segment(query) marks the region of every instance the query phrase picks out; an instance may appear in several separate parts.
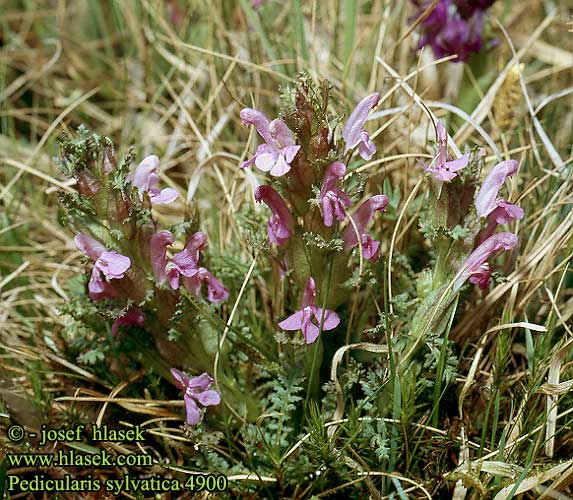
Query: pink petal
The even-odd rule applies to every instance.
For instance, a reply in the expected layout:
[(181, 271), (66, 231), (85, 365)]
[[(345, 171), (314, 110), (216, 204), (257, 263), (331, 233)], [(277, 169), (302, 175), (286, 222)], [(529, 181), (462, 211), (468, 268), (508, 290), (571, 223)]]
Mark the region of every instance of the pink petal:
[(172, 264), (179, 273), (186, 277), (191, 277), (197, 273), (197, 260), (186, 247), (184, 250), (174, 255), (171, 261)]
[(438, 146), (438, 152), (436, 158), (436, 162), (439, 166), (447, 162), (447, 140), (448, 138), (446, 129), (444, 123), (440, 121), (436, 125), (436, 139)]
[(453, 289), (454, 292), (459, 289), (470, 275), (476, 273), (489, 257), (502, 250), (509, 250), (516, 246), (518, 242), (517, 236), (508, 232), (501, 232), (493, 235), (488, 238), (475, 249), (464, 261), (461, 266), (462, 272), (454, 284)]
[(302, 304), (302, 308), (305, 308), (314, 305), (314, 302), (316, 294), (316, 286), (315, 281), (312, 276), (307, 279), (303, 295)]
[(484, 180), (475, 200), (475, 205), (477, 212), (480, 217), (486, 216), (495, 209), (499, 191), (506, 179), (516, 173), (519, 167), (519, 163), (514, 160), (505, 160), (496, 165)]
[(496, 208), (489, 214), (488, 219), (493, 220), (498, 224), (505, 224), (510, 222), (513, 220), (518, 220), (524, 218), (524, 210), (520, 207), (516, 205), (508, 203), (504, 200), (498, 200)]
[(271, 209), (273, 216), (268, 225), (269, 236), (272, 244), (274, 238), (278, 244), (284, 244), (288, 241), (288, 237), (291, 234), (295, 224), (294, 219), (282, 197), (270, 186), (262, 185), (257, 187), (254, 194), (257, 202), (263, 202)]
[(209, 406), (216, 405), (220, 404), (221, 400), (220, 394), (215, 390), (208, 390), (198, 394), (195, 396), (198, 402), (205, 406)]
[(201, 268), (200, 271), (202, 279), (206, 282), (207, 286), (207, 298), (210, 302), (215, 303), (219, 303), (226, 300), (229, 295), (229, 290), (220, 282), (208, 271), (204, 268)]
[(125, 272), (131, 266), (131, 261), (129, 257), (120, 254), (114, 251), (109, 252), (107, 251), (102, 253), (96, 262), (95, 266), (109, 279), (119, 279), (123, 277)]
[(315, 342), (319, 335), (319, 328), (315, 325), (310, 320), (304, 322), (301, 328), (307, 345)]
[(362, 240), (362, 245), (363, 255), (367, 260), (374, 261), (378, 260), (379, 252), (380, 242), (372, 239), (372, 237), (368, 234), (364, 234)]
[[(322, 329), (324, 331), (331, 330), (337, 327), (340, 323), (340, 319), (336, 312), (328, 309), (324, 309), (324, 317)], [(312, 312), (319, 326), (322, 318), (323, 309), (317, 306), (314, 306)]]
[(284, 320), (278, 323), (279, 327), (284, 330), (292, 331), (301, 329), (303, 317), (303, 311), (299, 310)]
[(102, 294), (105, 290), (105, 282), (99, 270), (94, 266), (92, 270), (91, 276), (88, 285), (88, 291), (93, 294)]
[(342, 132), (342, 136), (346, 143), (345, 152), (357, 146), (361, 139), (360, 135), (369, 113), (378, 103), (380, 99), (380, 94), (376, 92), (364, 97), (353, 110)]
[(325, 197), (322, 199), (323, 217), (323, 222), (326, 227), (332, 227), (334, 220), (334, 206), (333, 208), (334, 203), (332, 199)]
[(152, 236), (150, 242), (150, 254), (152, 267), (156, 278), (157, 278), (160, 283), (164, 283), (167, 278), (166, 272), (167, 258), (166, 259), (167, 246), (173, 244), (174, 240), (172, 233), (166, 230), (162, 230)]
[(289, 164), (286, 161), (283, 154), (279, 153), (277, 157), (276, 163), (270, 171), (270, 174), (275, 177), (279, 177), (289, 172), (291, 168)]
[(277, 161), (278, 153), (276, 152), (266, 152), (256, 156), (255, 161), (255, 165), (262, 171), (267, 172), (272, 170), (275, 165)]
[(197, 272), (197, 274), (189, 278), (183, 278), (183, 284), (186, 290), (187, 290), (198, 298), (200, 296), (201, 288), (201, 282)]
[(469, 160), (469, 154), (463, 154), (460, 158), (446, 162), (442, 164), (442, 168), (448, 171), (452, 172), (456, 172), (468, 166)]
[[(375, 212), (384, 210), (388, 203), (388, 197), (385, 195), (376, 195), (371, 197), (362, 204), (351, 217), (360, 235), (364, 233)], [(357, 235), (353, 225), (349, 223), (346, 227), (342, 234), (342, 239), (344, 240), (345, 244), (344, 248), (347, 250), (358, 245)]]
[(257, 110), (250, 108), (245, 108), (240, 111), (240, 117), (243, 124), (248, 125), (254, 125), (258, 132), (267, 144), (272, 144), (272, 138), (270, 128), (270, 122), (268, 118), (261, 112)]
[(479, 268), (470, 275), (469, 280), (473, 284), (477, 284), (482, 290), (486, 290), (489, 285), (491, 273), (491, 268), (490, 264), (486, 262), (486, 263), (482, 264)]
[(185, 393), (184, 399), (186, 410), (186, 421), (188, 425), (197, 425), (201, 420), (202, 416), (202, 412), (197, 405), (192, 397), (186, 394)]
[(74, 241), (77, 248), (85, 254), (92, 260), (96, 261), (102, 253), (106, 251), (106, 249), (103, 245), (93, 238), (85, 234), (81, 233), (75, 236)]
[(214, 383), (214, 379), (206, 372), (198, 376), (189, 379), (187, 384), (187, 388), (194, 391), (199, 390), (207, 390)]
[(157, 189), (153, 189), (149, 191), (150, 200), (152, 204), (158, 205), (161, 204), (167, 204), (172, 202), (178, 198), (179, 194), (177, 190), (172, 188), (166, 188), (160, 191)]
[(285, 122), (279, 119), (274, 119), (270, 124), (270, 131), (271, 135), (277, 142), (281, 148), (289, 146), (294, 146), (295, 142), (294, 137), (292, 131), (288, 127)]
[(156, 185), (158, 181), (156, 171), (159, 167), (159, 158), (155, 155), (150, 155), (141, 161), (137, 167), (133, 176), (133, 180), (132, 184), (138, 189), (140, 200), (143, 196), (143, 192), (148, 191)]
[(296, 145), (292, 146), (288, 146), (283, 148), (282, 151), (285, 157), (287, 163), (290, 164), (294, 159), (301, 147), (300, 145)]
[(177, 369), (171, 367), (170, 372), (171, 374), (175, 380), (178, 387), (184, 391), (186, 391), (189, 384), (190, 378), (185, 375), (184, 373)]
[(359, 145), (359, 154), (364, 160), (369, 161), (376, 152), (376, 148), (374, 144), (367, 133), (364, 130), (361, 134), (361, 139)]

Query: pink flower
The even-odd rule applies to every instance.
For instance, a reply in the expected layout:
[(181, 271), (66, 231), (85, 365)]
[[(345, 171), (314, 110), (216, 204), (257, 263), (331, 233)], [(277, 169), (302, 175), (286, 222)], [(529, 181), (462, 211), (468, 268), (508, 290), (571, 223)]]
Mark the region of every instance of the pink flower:
[(113, 323), (111, 328), (111, 332), (114, 337), (116, 336), (119, 330), (120, 326), (124, 325), (127, 326), (136, 326), (143, 327), (144, 323), (144, 317), (141, 311), (136, 309), (131, 309), (122, 316), (116, 319)]
[(443, 122), (438, 122), (436, 126), (436, 132), (438, 147), (438, 151), (430, 167), (420, 160), (418, 160), (424, 170), (433, 175), (435, 179), (444, 182), (449, 182), (457, 176), (457, 172), (467, 166), (469, 161), (469, 154), (464, 154), (459, 158), (454, 160), (448, 161), (447, 142), (447, 133)]
[(335, 185), (337, 182), (343, 179), (346, 172), (346, 167), (342, 162), (336, 161), (330, 165), (326, 171), (323, 181), (319, 198), (322, 205), (323, 213), (323, 220), (326, 227), (331, 227), (335, 218), (340, 221), (344, 220), (345, 216), (345, 212), (344, 208), (348, 208), (352, 203), (348, 195)]
[(295, 223), (294, 219), (289, 210), (286, 204), (279, 194), (271, 186), (261, 185), (255, 191), (254, 197), (257, 202), (263, 202), (269, 207), (273, 214), (269, 220), (267, 227), (269, 240), (271, 244), (284, 245), (286, 244), (293, 231)]
[(217, 303), (226, 300), (229, 295), (229, 291), (205, 268), (199, 266), (200, 252), (206, 245), (206, 235), (201, 232), (194, 233), (188, 240), (183, 250), (175, 254), (171, 259), (167, 259), (167, 247), (173, 244), (174, 240), (172, 233), (166, 230), (162, 230), (152, 236), (150, 243), (150, 250), (153, 272), (161, 285), (168, 281), (171, 289), (178, 290), (181, 278), (185, 288), (196, 296), (200, 295), (202, 283), (207, 283), (207, 299), (211, 302)]
[[(278, 324), (280, 328), (291, 331), (302, 330), (307, 345), (311, 344), (318, 338), (320, 331), (318, 326), (323, 320), (322, 331), (331, 330), (337, 327), (340, 321), (339, 316), (333, 311), (326, 309), (322, 309), (314, 304), (316, 292), (316, 286), (313, 278), (309, 277), (306, 284), (303, 296), (301, 309)], [(313, 316), (317, 324), (312, 323)]]
[[(374, 261), (378, 259), (380, 242), (373, 240), (371, 236), (366, 229), (375, 212), (384, 210), (388, 203), (388, 199), (386, 195), (375, 195), (364, 202), (351, 217), (361, 238), (361, 242), (363, 255), (366, 259)], [(341, 235), (344, 242), (344, 249), (348, 250), (359, 245), (356, 232), (353, 225), (349, 223)]]
[(461, 266), (461, 273), (454, 283), (453, 290), (454, 292), (458, 290), (468, 278), (474, 283), (479, 284), (481, 288), (485, 288), (489, 282), (489, 276), (491, 272), (491, 267), (484, 265), (489, 257), (502, 250), (510, 250), (518, 243), (518, 239), (516, 235), (508, 232), (501, 232), (491, 236), (478, 246), (472, 252), (464, 261)]
[(143, 194), (147, 192), (152, 204), (165, 204), (170, 203), (175, 200), (178, 196), (177, 190), (171, 188), (167, 188), (160, 190), (157, 186), (159, 183), (159, 177), (157, 171), (159, 167), (159, 160), (157, 156), (152, 155), (145, 158), (137, 167), (133, 176), (132, 183), (138, 190), (139, 199), (143, 201)]
[(480, 189), (476, 196), (475, 205), (477, 212), (480, 217), (485, 217), (495, 210), (499, 205), (499, 200), (498, 193), (507, 178), (514, 175), (517, 171), (519, 167), (519, 163), (514, 160), (507, 160), (501, 162), (494, 167), (484, 180)]
[(373, 155), (376, 151), (376, 147), (371, 140), (368, 133), (363, 128), (369, 113), (378, 103), (381, 97), (379, 93), (375, 92), (362, 99), (353, 110), (342, 132), (342, 136), (346, 144), (345, 153), (358, 146), (360, 156), (365, 160), (370, 160)]
[(196, 404), (199, 403), (203, 406), (211, 406), (220, 404), (221, 400), (220, 394), (216, 390), (210, 389), (214, 381), (206, 372), (199, 376), (191, 378), (175, 368), (171, 368), (170, 371), (178, 387), (184, 391), (184, 399), (186, 410), (186, 421), (188, 425), (196, 425), (200, 423), (203, 415), (203, 410)]
[(524, 217), (524, 210), (519, 206), (509, 203), (499, 196), (498, 193), (507, 177), (515, 175), (519, 166), (518, 162), (513, 160), (508, 160), (498, 163), (487, 176), (476, 196), (475, 204), (478, 215), (482, 217), (488, 216), (488, 225), (478, 236), (478, 242), (483, 241), (493, 234), (499, 224), (505, 224), (514, 220), (518, 220)]
[(479, 243), (485, 240), (494, 233), (498, 225), (502, 224), (506, 224), (514, 220), (518, 220), (524, 218), (524, 210), (517, 205), (511, 204), (498, 197), (497, 206), (488, 216), (488, 224), (485, 229), (480, 232), (477, 239), (478, 243)]
[(131, 264), (129, 257), (124, 256), (114, 251), (109, 251), (100, 243), (96, 240), (85, 234), (77, 234), (74, 239), (77, 248), (87, 255), (91, 259), (95, 261), (88, 287), (89, 297), (93, 300), (99, 300), (105, 298), (114, 298), (116, 294), (112, 287), (104, 280), (104, 276), (107, 280), (123, 278), (125, 273)]
[(241, 169), (250, 166), (254, 163), (259, 169), (265, 172), (269, 172), (273, 176), (282, 176), (291, 170), (291, 163), (300, 149), (300, 145), (296, 145), (294, 137), (287, 125), (281, 119), (276, 119), (271, 122), (263, 113), (257, 110), (249, 108), (244, 108), (239, 114), (244, 125), (254, 125), (266, 144), (259, 145), (255, 154), (252, 158), (241, 165)]
[(183, 284), (187, 290), (197, 296), (200, 295), (202, 284), (205, 283), (207, 287), (207, 299), (213, 303), (219, 303), (226, 300), (229, 295), (229, 290), (220, 282), (204, 267), (198, 267), (196, 272), (190, 277), (183, 277)]

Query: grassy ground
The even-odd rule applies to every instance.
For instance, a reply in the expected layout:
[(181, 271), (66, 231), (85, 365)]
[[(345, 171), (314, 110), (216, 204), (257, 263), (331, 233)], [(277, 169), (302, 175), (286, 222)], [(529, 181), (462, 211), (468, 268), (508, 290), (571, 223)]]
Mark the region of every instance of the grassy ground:
[[(43, 421), (54, 427), (77, 423), (142, 424), (149, 436), (144, 444), (106, 444), (112, 453), (149, 453), (159, 464), (138, 472), (185, 479), (195, 470), (229, 475), (231, 492), (197, 494), (197, 498), (453, 498), (570, 498), (573, 475), (572, 352), (573, 279), (571, 273), (573, 223), (571, 162), (573, 155), (573, 28), (568, 1), (498, 1), (493, 8), (487, 31), (499, 44), (462, 65), (434, 59), (429, 50), (419, 54), (410, 22), (414, 10), (408, 1), (270, 1), (257, 10), (247, 1), (7, 0), (0, 11), (0, 443), (4, 452), (51, 451), (32, 440), (18, 446), (6, 439), (5, 430), (14, 422), (36, 430)], [(432, 152), (433, 133), (425, 107), (446, 120), (458, 147), (484, 146), (487, 166), (494, 166), (498, 154), (521, 161), (520, 177), (511, 182), (511, 200), (519, 203), (528, 215), (514, 227), (520, 238), (519, 251), (497, 262), (501, 278), (487, 295), (469, 289), (458, 303), (446, 333), (455, 345), (454, 378), (437, 393), (434, 403), (370, 410), (360, 407), (368, 390), (388, 383), (387, 363), (380, 353), (358, 353), (338, 371), (347, 406), (341, 423), (332, 425), (337, 394), (332, 385), (316, 408), (306, 404), (303, 418), (296, 389), (299, 377), (269, 364), (266, 385), (256, 390), (261, 406), (251, 422), (235, 396), (208, 430), (185, 432), (181, 394), (157, 374), (149, 374), (144, 357), (124, 368), (124, 347), (110, 347), (92, 331), (71, 329), (65, 304), (83, 293), (86, 267), (73, 243), (73, 232), (63, 227), (58, 192), (74, 190), (56, 167), (57, 135), (82, 125), (112, 139), (120, 158), (134, 145), (137, 158), (156, 152), (162, 158), (163, 182), (180, 190), (179, 202), (157, 210), (158, 221), (167, 226), (192, 213), (209, 237), (211, 258), (219, 265), (233, 290), (232, 300), (219, 311), (222, 329), (227, 322), (257, 339), (274, 336), (277, 318), (284, 318), (285, 302), (299, 303), (268, 280), (269, 262), (248, 244), (243, 227), (253, 207), (251, 178), (237, 167), (252, 150), (253, 137), (240, 123), (239, 110), (252, 105), (274, 117), (279, 105), (279, 89), (293, 84), (303, 69), (315, 80), (329, 79), (341, 113), (346, 112), (367, 93), (378, 90), (384, 97), (369, 127), (379, 150), (373, 161), (361, 166), (371, 192), (384, 192), (394, 200), (394, 215), (376, 223), (385, 264), (374, 270), (386, 294), (400, 295), (406, 259), (424, 254), (427, 244), (414, 233), (427, 187), (414, 159)], [(261, 375), (257, 349), (231, 336), (227, 348), (247, 351), (240, 377), (255, 380)], [(73, 471), (77, 476), (122, 477), (126, 469)], [(351, 320), (347, 331), (371, 329), (376, 322)], [(323, 360), (324, 383), (329, 380), (331, 360)], [(25, 467), (9, 473), (32, 477), (35, 471)], [(163, 498), (193, 498), (192, 493), (179, 492)], [(66, 492), (61, 498), (101, 498)], [(384, 345), (384, 337), (372, 336), (371, 344)], [(124, 498), (149, 498), (126, 491)], [(367, 375), (372, 364), (381, 378)], [(46, 471), (58, 478), (65, 470)], [(421, 375), (433, 381), (435, 372)]]

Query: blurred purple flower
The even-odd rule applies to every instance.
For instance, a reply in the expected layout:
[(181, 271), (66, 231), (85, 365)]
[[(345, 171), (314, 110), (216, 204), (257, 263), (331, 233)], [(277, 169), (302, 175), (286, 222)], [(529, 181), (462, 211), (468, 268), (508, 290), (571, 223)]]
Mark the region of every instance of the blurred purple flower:
[[(306, 344), (312, 344), (318, 337), (320, 332), (319, 327), (322, 320), (322, 331), (332, 330), (338, 326), (340, 319), (336, 312), (318, 307), (314, 303), (316, 292), (316, 286), (313, 278), (309, 277), (306, 283), (301, 306), (301, 309), (279, 323), (279, 327), (289, 331), (302, 330)], [(317, 324), (312, 323), (313, 316)]]
[(469, 256), (465, 259), (460, 268), (462, 271), (460, 275), (454, 283), (453, 290), (455, 293), (459, 289), (468, 278), (474, 283), (478, 283), (481, 288), (486, 288), (489, 281), (489, 276), (491, 272), (491, 268), (484, 265), (489, 257), (502, 250), (509, 250), (516, 246), (518, 239), (516, 235), (508, 232), (501, 232), (491, 236), (475, 248)]
[(210, 389), (214, 381), (206, 372), (199, 376), (190, 378), (180, 371), (172, 367), (170, 371), (178, 387), (184, 391), (184, 399), (186, 411), (186, 421), (188, 425), (196, 425), (200, 423), (203, 415), (203, 410), (196, 404), (199, 403), (203, 406), (211, 406), (220, 404), (221, 400), (220, 394), (216, 390)]
[(330, 165), (326, 171), (323, 181), (319, 198), (323, 211), (323, 220), (326, 227), (331, 227), (335, 217), (339, 222), (345, 219), (345, 208), (348, 208), (352, 203), (349, 196), (338, 187), (337, 188), (336, 183), (342, 180), (346, 172), (346, 167), (342, 162), (336, 161)]
[(255, 154), (252, 158), (247, 161), (242, 163), (241, 168), (249, 167), (254, 163), (259, 169), (265, 172), (269, 172), (273, 176), (282, 176), (291, 170), (291, 163), (300, 149), (300, 145), (296, 145), (294, 137), (291, 131), (285, 123), (281, 119), (276, 119), (271, 122), (263, 113), (257, 110), (249, 108), (244, 108), (239, 114), (244, 125), (253, 125), (266, 143), (259, 145)]
[(153, 270), (156, 277), (161, 285), (168, 281), (171, 288), (175, 290), (179, 288), (181, 278), (185, 288), (196, 296), (200, 295), (202, 283), (207, 283), (207, 299), (211, 302), (218, 303), (227, 299), (230, 292), (204, 267), (199, 267), (200, 252), (206, 245), (206, 235), (201, 232), (195, 233), (188, 239), (184, 249), (174, 255), (171, 259), (167, 259), (167, 247), (173, 244), (174, 240), (172, 233), (166, 230), (162, 230), (152, 236), (150, 243), (150, 253)]
[(379, 93), (375, 92), (362, 99), (353, 110), (342, 132), (342, 136), (346, 144), (345, 153), (358, 146), (360, 156), (365, 160), (370, 160), (376, 151), (376, 147), (371, 140), (368, 133), (363, 128), (369, 113), (378, 103), (381, 97)]
[(269, 207), (273, 214), (269, 220), (267, 225), (268, 235), (271, 244), (285, 245), (292, 233), (294, 226), (294, 219), (289, 210), (286, 204), (279, 194), (271, 186), (261, 185), (255, 191), (254, 197), (257, 202), (263, 202)]
[[(376, 195), (371, 197), (362, 204), (351, 217), (361, 238), (362, 251), (364, 258), (374, 261), (378, 259), (380, 242), (373, 240), (367, 229), (368, 224), (373, 217), (375, 212), (384, 210), (388, 203), (388, 197), (385, 195)], [(347, 250), (358, 246), (358, 241), (356, 231), (353, 225), (349, 222), (342, 234), (342, 238), (344, 242), (344, 249)]]
[(467, 166), (469, 161), (469, 155), (465, 154), (457, 159), (448, 161), (447, 138), (448, 138), (446, 129), (443, 123), (439, 121), (436, 126), (436, 135), (438, 147), (437, 153), (430, 166), (426, 165), (423, 161), (418, 160), (424, 170), (432, 175), (437, 180), (444, 182), (448, 182), (452, 180), (457, 176), (457, 172), (461, 170)]
[(159, 183), (159, 176), (157, 172), (159, 167), (159, 158), (154, 155), (150, 155), (143, 160), (137, 167), (133, 175), (128, 178), (132, 181), (132, 185), (138, 189), (139, 200), (143, 200), (144, 193), (147, 192), (152, 204), (165, 204), (173, 202), (178, 196), (177, 189), (167, 188), (160, 190), (157, 186)]
[(120, 326), (124, 325), (127, 326), (136, 326), (143, 327), (144, 323), (144, 315), (140, 310), (136, 309), (131, 309), (122, 316), (116, 319), (113, 323), (111, 328), (111, 332), (114, 337), (117, 336)]
[(84, 253), (91, 259), (95, 261), (90, 280), (88, 284), (88, 294), (91, 299), (96, 301), (105, 298), (115, 298), (115, 293), (112, 287), (104, 280), (104, 276), (107, 280), (123, 278), (125, 273), (131, 264), (129, 257), (124, 256), (114, 251), (109, 251), (100, 243), (96, 240), (85, 234), (77, 234), (74, 239), (76, 247)]
[[(437, 58), (458, 54), (456, 61), (466, 61), (472, 53), (480, 52), (483, 44), (482, 32), (483, 28), (483, 18), (487, 9), (493, 4), (493, 0), (440, 0), (436, 7), (421, 24), (421, 36), (419, 44), (420, 48), (429, 44)], [(420, 8), (417, 18), (432, 5), (430, 1), (422, 2), (414, 0), (414, 4)]]

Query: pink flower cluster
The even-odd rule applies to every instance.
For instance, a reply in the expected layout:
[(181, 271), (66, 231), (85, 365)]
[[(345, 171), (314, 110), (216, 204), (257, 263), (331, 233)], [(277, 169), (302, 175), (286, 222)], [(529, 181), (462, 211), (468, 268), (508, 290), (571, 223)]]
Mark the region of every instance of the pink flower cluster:
[[(384, 195), (378, 195), (368, 198), (350, 215), (346, 212), (353, 205), (351, 197), (340, 187), (346, 174), (346, 165), (341, 161), (334, 161), (324, 170), (318, 200), (325, 228), (333, 228), (335, 222), (347, 224), (341, 230), (344, 251), (361, 247), (363, 257), (372, 261), (378, 260), (380, 243), (374, 240), (368, 231), (368, 227), (375, 213), (386, 208), (389, 199)], [(299, 179), (306, 179), (301, 166), (305, 152), (285, 122), (281, 119), (269, 120), (262, 112), (246, 107), (239, 114), (244, 125), (254, 126), (265, 143), (258, 146), (254, 156), (241, 164), (242, 169), (253, 165), (260, 170), (268, 173), (275, 179), (292, 174)], [(323, 330), (331, 330), (339, 324), (339, 317), (331, 310), (323, 310), (314, 304), (316, 284), (312, 276), (306, 280), (301, 310), (278, 324), (284, 330), (302, 330), (306, 343), (312, 343), (318, 338), (320, 325)], [(273, 213), (266, 226), (270, 244), (287, 248), (290, 240), (297, 230), (297, 217), (293, 202), (289, 205), (274, 187), (262, 184), (255, 190), (254, 197), (257, 202), (266, 204)], [(340, 154), (347, 155), (356, 150), (364, 160), (370, 160), (376, 151), (376, 147), (364, 127), (369, 113), (380, 101), (380, 93), (373, 93), (362, 99), (351, 113), (341, 135), (345, 145)], [(313, 317), (318, 324), (311, 323)]]
[[(518, 220), (524, 217), (524, 210), (516, 205), (509, 203), (499, 196), (499, 192), (507, 178), (516, 174), (520, 165), (514, 160), (506, 160), (497, 164), (484, 180), (475, 198), (474, 204), (478, 216), (487, 218), (487, 226), (477, 235), (475, 248), (463, 262), (453, 287), (454, 291), (458, 290), (467, 279), (484, 290), (488, 288), (492, 271), (491, 266), (487, 261), (490, 256), (502, 250), (510, 250), (517, 244), (518, 240), (514, 234), (506, 232), (494, 233), (499, 224), (506, 224), (514, 220)], [(442, 122), (437, 122), (436, 133), (438, 146), (436, 155), (430, 167), (420, 162), (425, 171), (431, 174), (439, 182), (449, 182), (456, 178), (459, 171), (468, 166), (470, 156), (466, 154), (455, 160), (448, 159), (446, 128)]]
[(171, 259), (167, 258), (167, 247), (174, 243), (174, 238), (171, 232), (163, 230), (152, 236), (150, 246), (151, 260), (155, 276), (160, 284), (168, 283), (173, 290), (177, 290), (181, 280), (185, 289), (199, 297), (203, 283), (207, 288), (207, 299), (211, 302), (218, 303), (228, 299), (229, 291), (204, 267), (199, 266), (200, 252), (206, 245), (206, 235), (201, 232), (194, 233), (188, 240), (183, 251), (176, 253)]
[[(183, 251), (175, 254), (171, 259), (167, 259), (167, 247), (175, 242), (173, 236), (169, 231), (159, 231), (149, 239), (149, 252), (151, 256), (151, 264), (159, 284), (163, 284), (167, 281), (172, 289), (177, 290), (180, 278), (185, 288), (196, 296), (200, 295), (202, 284), (206, 285), (208, 301), (216, 303), (224, 301), (230, 293), (205, 267), (199, 266), (200, 252), (207, 244), (205, 233), (198, 232), (189, 238)], [(111, 280), (122, 280), (132, 265), (130, 258), (115, 251), (106, 249), (104, 245), (87, 234), (79, 233), (74, 238), (76, 246), (94, 262), (88, 286), (88, 296), (95, 301), (118, 298), (118, 292)], [(159, 179), (158, 173), (159, 159), (153, 155), (145, 158), (128, 178), (133, 188), (137, 189), (139, 201), (143, 201), (146, 193), (152, 205), (171, 203), (177, 199), (178, 193), (176, 189), (167, 188), (162, 190), (158, 189)], [(143, 326), (144, 319), (142, 311), (136, 309), (130, 309), (112, 324), (112, 334), (117, 335), (120, 326)]]

